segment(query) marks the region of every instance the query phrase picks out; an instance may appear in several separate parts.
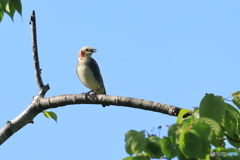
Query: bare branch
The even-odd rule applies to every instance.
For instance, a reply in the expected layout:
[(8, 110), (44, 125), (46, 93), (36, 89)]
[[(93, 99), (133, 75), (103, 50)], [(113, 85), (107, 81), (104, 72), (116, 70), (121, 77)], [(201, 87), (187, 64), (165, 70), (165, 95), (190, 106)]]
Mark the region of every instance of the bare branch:
[(38, 103), (44, 111), (45, 110), (62, 106), (70, 105), (75, 104), (102, 104), (111, 105), (122, 106), (141, 109), (146, 110), (162, 113), (174, 116), (177, 116), (179, 112), (182, 108), (180, 108), (173, 106), (146, 100), (133, 98), (129, 97), (114, 96), (108, 95), (95, 95), (98, 97), (95, 99), (85, 98), (85, 94), (71, 94), (67, 95), (62, 95), (46, 98), (39, 99)]
[(50, 88), (48, 84), (46, 85), (44, 85), (41, 77), (41, 71), (39, 61), (38, 54), (37, 39), (36, 26), (36, 22), (35, 11), (33, 11), (31, 17), (30, 22), (32, 33), (32, 42), (33, 56), (35, 72), (36, 79), (39, 89), (39, 94), (37, 94), (41, 97), (44, 97), (46, 93)]
[(0, 131), (0, 145), (6, 141), (9, 137), (29, 123), (33, 123), (33, 119), (40, 113), (45, 110), (58, 107), (75, 104), (104, 104), (111, 105), (122, 106), (141, 109), (162, 113), (174, 116), (177, 116), (180, 111), (183, 108), (180, 108), (173, 106), (146, 100), (127, 97), (114, 96), (106, 95), (96, 95), (97, 98), (87, 98), (86, 99), (85, 94), (72, 94), (68, 95), (61, 95), (52, 97), (44, 98), (40, 98), (37, 96), (34, 98), (32, 102), (21, 114), (11, 121), (8, 121), (5, 125)]

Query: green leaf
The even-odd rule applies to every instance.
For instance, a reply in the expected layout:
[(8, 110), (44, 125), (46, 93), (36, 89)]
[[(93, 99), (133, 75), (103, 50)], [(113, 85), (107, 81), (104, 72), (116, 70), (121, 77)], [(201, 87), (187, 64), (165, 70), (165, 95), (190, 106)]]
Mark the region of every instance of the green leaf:
[(0, 23), (2, 20), (4, 15), (4, 11), (2, 7), (2, 4), (0, 2)]
[(127, 157), (122, 160), (150, 160), (148, 158), (141, 156), (137, 156), (135, 157)]
[(205, 140), (202, 139), (202, 143), (203, 145), (201, 153), (199, 158), (201, 159), (205, 159), (208, 154), (209, 156), (209, 153), (211, 149), (211, 145), (209, 141)]
[(199, 113), (199, 108), (195, 109), (192, 115), (192, 119), (199, 119), (200, 118)]
[(128, 131), (125, 135), (125, 143), (126, 141), (125, 148), (126, 152), (130, 155), (137, 154), (141, 154), (144, 149), (146, 144), (145, 131), (138, 132), (134, 130), (132, 130)]
[(163, 156), (163, 154), (161, 150), (160, 143), (160, 138), (159, 138), (155, 136), (150, 136), (147, 140), (145, 150), (151, 158), (158, 158), (158, 159)]
[(228, 111), (226, 111), (225, 116), (224, 126), (227, 133), (227, 134), (232, 135), (236, 133), (236, 123), (238, 120)]
[(240, 135), (240, 116), (238, 111), (234, 111), (233, 108), (232, 109), (229, 105), (227, 109), (225, 112), (226, 112), (225, 115), (224, 126), (228, 134), (231, 135), (235, 134)]
[(197, 121), (197, 122), (193, 127), (192, 129), (196, 130), (200, 135), (203, 139), (207, 140), (209, 135), (210, 135), (211, 131), (211, 127), (206, 123), (203, 121)]
[(180, 136), (179, 141), (179, 148), (180, 150), (186, 158), (198, 158), (200, 155), (203, 148), (202, 141), (200, 136), (197, 132), (196, 130), (191, 129), (189, 130), (183, 130), (183, 131)]
[(179, 124), (175, 123), (176, 124), (171, 125), (168, 130), (168, 135), (170, 140), (172, 144), (176, 144), (176, 139), (180, 138), (178, 137), (177, 136), (178, 128)]
[(176, 157), (177, 153), (177, 150), (171, 142), (169, 138), (164, 136), (162, 139), (161, 137), (160, 144), (163, 154), (167, 156), (167, 158), (172, 158)]
[(220, 123), (222, 120), (225, 113), (226, 106), (222, 96), (216, 96), (213, 94), (207, 94), (202, 100), (200, 104), (200, 105), (199, 109), (200, 117), (205, 117), (213, 119), (217, 122)]
[(235, 105), (240, 109), (240, 91), (236, 91), (238, 92), (234, 92), (231, 96), (235, 98), (232, 100)]
[(127, 140), (125, 144), (125, 148), (126, 152), (130, 155), (133, 155), (133, 151), (131, 149), (131, 138)]
[(131, 130), (125, 133), (125, 142), (129, 140), (128, 139), (132, 137), (133, 136), (137, 135), (139, 132), (135, 130)]
[(9, 15), (13, 22), (13, 17), (15, 12), (15, 8), (13, 6), (9, 0), (9, 2), (5, 2), (7, 3), (3, 2), (1, 3), (4, 11), (5, 12)]
[[(218, 135), (218, 136), (222, 136), (224, 135), (221, 127), (217, 122), (212, 119), (203, 117), (200, 118), (193, 123), (196, 125), (199, 123), (200, 125), (201, 126), (205, 124), (207, 124), (211, 130), (212, 131)], [(211, 133), (207, 132), (207, 130), (205, 131), (208, 133), (203, 133), (204, 131), (205, 130), (201, 129), (201, 127), (196, 130), (199, 131), (200, 135), (201, 133), (206, 136), (206, 135)], [(208, 136), (208, 140), (211, 141), (212, 139), (212, 137), (209, 137), (210, 135)], [(204, 128), (206, 129), (208, 128)]]
[(175, 123), (182, 123), (182, 119), (185, 114), (191, 112), (190, 110), (186, 109), (181, 109), (179, 114), (178, 115), (177, 122)]
[(151, 160), (149, 158), (141, 156), (136, 156), (135, 158), (134, 156), (132, 160)]
[(48, 111), (43, 111), (43, 113), (48, 119), (52, 118), (53, 119), (57, 122), (57, 116), (54, 112)]
[(0, 3), (6, 3), (10, 1), (11, 0), (0, 0)]
[(133, 153), (138, 154), (142, 153), (144, 151), (146, 143), (145, 132), (146, 131), (141, 131), (136, 134), (136, 135), (132, 137), (131, 144), (131, 149)]
[(240, 97), (235, 97), (232, 101), (240, 110)]
[[(196, 158), (191, 158), (189, 159), (185, 157), (184, 156), (180, 151), (179, 151), (177, 156), (178, 160), (200, 160)], [(206, 160), (208, 159), (203, 159)], [(209, 158), (209, 160), (210, 160), (210, 159)]]
[(208, 140), (210, 143), (216, 147), (218, 147), (220, 143), (224, 143), (224, 141), (220, 141), (219, 138), (220, 137), (215, 135), (217, 134), (212, 130), (210, 133), (209, 137), (208, 135)]
[[(184, 157), (184, 155), (179, 150), (177, 158), (178, 158), (178, 160), (201, 160), (196, 158), (190, 158), (190, 159), (188, 159), (188, 158)], [(210, 160), (210, 159), (203, 159), (203, 160)], [(201, 159), (202, 160), (202, 159)]]
[(203, 117), (201, 118), (197, 121), (202, 122), (203, 122), (209, 125), (214, 132), (219, 136), (223, 136), (224, 135), (220, 125), (219, 126), (219, 122), (218, 124), (215, 120), (208, 118)]
[[(221, 127), (217, 122), (212, 119), (203, 117), (202, 117), (195, 121), (194, 122), (194, 126), (193, 128), (199, 133), (202, 138), (210, 142), (212, 145), (217, 146), (219, 145), (219, 140), (217, 139), (217, 135), (218, 136), (222, 137), (224, 135)], [(205, 126), (208, 125), (209, 127)], [(209, 131), (210, 128), (210, 133)]]
[(240, 91), (235, 91), (237, 92), (232, 93), (231, 97), (240, 97)]
[(54, 119), (57, 123), (57, 115), (53, 112), (49, 112), (50, 115), (52, 119)]
[(122, 160), (133, 160), (134, 157), (127, 157)]
[(139, 132), (134, 130), (131, 130), (125, 133), (125, 140), (126, 144), (125, 142), (125, 148), (126, 152), (130, 155), (133, 155), (133, 152), (131, 148), (132, 142), (132, 137), (137, 135)]
[(22, 5), (20, 0), (11, 0), (11, 2), (12, 6), (16, 9), (14, 10), (18, 10), (17, 11), (21, 16), (22, 14)]
[(181, 153), (183, 152), (178, 152), (178, 156), (177, 154), (178, 160), (189, 160)]

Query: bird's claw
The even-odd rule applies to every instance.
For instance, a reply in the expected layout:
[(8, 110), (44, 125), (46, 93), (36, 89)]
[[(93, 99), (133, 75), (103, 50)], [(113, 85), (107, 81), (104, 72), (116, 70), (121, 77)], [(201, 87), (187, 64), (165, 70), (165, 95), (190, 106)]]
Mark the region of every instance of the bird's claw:
[[(97, 98), (96, 94), (97, 95), (96, 91), (90, 91), (85, 93), (85, 98), (91, 97), (89, 98), (97, 99)], [(92, 93), (92, 94), (89, 93), (93, 92)]]
[(92, 93), (94, 94), (90, 95), (95, 99), (97, 99), (97, 96), (95, 95), (97, 95), (96, 91)]
[(90, 91), (85, 93), (85, 97), (87, 100), (89, 96), (90, 98), (90, 93), (93, 91)]

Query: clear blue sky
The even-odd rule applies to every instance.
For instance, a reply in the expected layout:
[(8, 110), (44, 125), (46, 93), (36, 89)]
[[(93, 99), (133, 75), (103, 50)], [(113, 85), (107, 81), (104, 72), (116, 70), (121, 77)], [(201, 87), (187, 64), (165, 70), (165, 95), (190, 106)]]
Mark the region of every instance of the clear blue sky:
[[(79, 49), (84, 46), (91, 46), (99, 50), (92, 56), (99, 64), (107, 92), (110, 95), (139, 98), (190, 109), (194, 106), (198, 106), (205, 93), (213, 93), (227, 98), (234, 92), (239, 90), (240, 30), (240, 1), (208, 0), (197, 1), (187, 0), (183, 1), (155, 0), (150, 1), (124, 0), (118, 1), (102, 0), (97, 2), (92, 0), (62, 2), (54, 0), (46, 2), (35, 0), (33, 1), (23, 1), (23, 16), (15, 15), (13, 23), (7, 15), (0, 24), (1, 37), (0, 41), (1, 49), (0, 53), (1, 93), (0, 122), (1, 126), (18, 115), (31, 103), (32, 97), (38, 93), (38, 88), (35, 80), (32, 57), (31, 34), (29, 22), (31, 11), (36, 10), (39, 54), (44, 83), (49, 83), (51, 88), (46, 97), (65, 94), (76, 94), (89, 91), (81, 83), (76, 75), (75, 69)], [(121, 159), (128, 156), (124, 148), (124, 134), (129, 130), (134, 129), (139, 131), (144, 129), (150, 132), (153, 127), (163, 126), (161, 136), (166, 135), (167, 131), (166, 125), (172, 125), (177, 118), (159, 113), (142, 110), (116, 106), (111, 106), (104, 108), (100, 105), (87, 105), (83, 104), (63, 107), (51, 110), (58, 114), (58, 124), (40, 114), (34, 119), (35, 124), (29, 124), (16, 133), (1, 146), (1, 159), (14, 160), (25, 160), (32, 159), (36, 160), (51, 159), (65, 160), (94, 159), (108, 160)]]

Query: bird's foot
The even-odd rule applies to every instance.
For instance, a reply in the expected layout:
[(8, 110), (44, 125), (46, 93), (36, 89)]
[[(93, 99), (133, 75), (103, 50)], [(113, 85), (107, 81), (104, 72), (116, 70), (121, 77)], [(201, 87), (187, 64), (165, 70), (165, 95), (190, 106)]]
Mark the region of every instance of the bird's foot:
[(91, 94), (90, 93), (94, 91), (90, 91), (85, 93), (85, 97), (87, 100), (89, 96), (91, 99)]
[[(89, 98), (88, 97), (93, 99), (97, 99), (97, 98), (96, 94), (97, 96), (97, 91), (88, 91), (90, 92), (86, 92), (85, 94), (85, 98)], [(92, 92), (92, 94), (90, 93)]]
[[(84, 93), (85, 95), (86, 100), (87, 99), (91, 98), (92, 99), (99, 99), (97, 97), (97, 93), (98, 89), (97, 91), (92, 91), (91, 89), (91, 91)], [(108, 105), (102, 104), (103, 107), (108, 106), (110, 105)], [(92, 94), (91, 95), (91, 93), (92, 93)]]
[(97, 98), (96, 94), (97, 96), (97, 91), (95, 91), (95, 93), (94, 91), (92, 95), (91, 93), (91, 95), (93, 99), (97, 99)]

